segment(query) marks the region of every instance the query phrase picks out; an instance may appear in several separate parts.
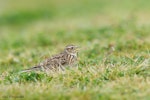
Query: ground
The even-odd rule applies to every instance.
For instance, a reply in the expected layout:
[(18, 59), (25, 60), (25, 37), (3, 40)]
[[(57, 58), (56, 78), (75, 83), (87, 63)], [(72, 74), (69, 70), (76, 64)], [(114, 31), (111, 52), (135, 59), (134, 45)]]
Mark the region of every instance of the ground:
[[(79, 1), (75, 0), (51, 0), (47, 1), (39, 0), (27, 0), (23, 1), (19, 0), (1, 0), (0, 3), (0, 73), (0, 99), (25, 99), (30, 100), (34, 99), (67, 100), (137, 100), (150, 100), (150, 28), (150, 11), (149, 13), (150, 5), (150, 0), (126, 0), (122, 1), (118, 0), (83, 0)], [(20, 73), (18, 72), (24, 69), (29, 68), (40, 62), (46, 58), (58, 53), (63, 50), (66, 45), (73, 44), (80, 46), (78, 62), (78, 67), (66, 69), (64, 72), (60, 72), (52, 73), (48, 75), (42, 72), (38, 73), (33, 72), (29, 73)], [(111, 52), (110, 44), (115, 50)]]

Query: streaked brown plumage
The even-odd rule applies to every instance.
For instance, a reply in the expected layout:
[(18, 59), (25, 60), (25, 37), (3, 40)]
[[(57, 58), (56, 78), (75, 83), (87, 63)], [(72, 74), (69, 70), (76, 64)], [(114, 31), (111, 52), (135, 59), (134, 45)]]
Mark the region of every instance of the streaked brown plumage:
[(41, 70), (47, 72), (52, 71), (56, 71), (62, 69), (60, 70), (64, 70), (64, 67), (68, 66), (72, 66), (76, 64), (77, 60), (77, 49), (78, 47), (74, 45), (70, 45), (66, 46), (66, 47), (63, 52), (60, 53), (45, 60), (36, 66), (29, 69), (27, 69), (21, 72), (27, 72), (34, 71), (39, 70), (37, 71)]

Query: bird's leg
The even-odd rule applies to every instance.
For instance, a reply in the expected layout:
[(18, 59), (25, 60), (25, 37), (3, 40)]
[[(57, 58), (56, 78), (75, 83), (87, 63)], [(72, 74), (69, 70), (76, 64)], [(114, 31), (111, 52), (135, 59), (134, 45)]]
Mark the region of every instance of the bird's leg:
[(63, 72), (64, 70), (64, 69), (61, 63), (59, 63), (59, 70), (60, 68)]

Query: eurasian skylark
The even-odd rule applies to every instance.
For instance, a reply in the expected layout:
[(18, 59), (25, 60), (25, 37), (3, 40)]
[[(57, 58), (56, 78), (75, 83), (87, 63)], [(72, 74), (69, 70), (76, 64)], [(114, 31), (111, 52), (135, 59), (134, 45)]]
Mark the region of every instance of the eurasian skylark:
[(22, 72), (38, 71), (41, 71), (39, 70), (47, 72), (53, 71), (64, 70), (64, 68), (67, 66), (71, 66), (69, 67), (76, 65), (77, 61), (77, 52), (78, 52), (77, 50), (78, 46), (73, 45), (69, 45), (65, 47), (64, 51), (47, 59), (42, 62), (39, 64), (31, 68), (21, 71)]

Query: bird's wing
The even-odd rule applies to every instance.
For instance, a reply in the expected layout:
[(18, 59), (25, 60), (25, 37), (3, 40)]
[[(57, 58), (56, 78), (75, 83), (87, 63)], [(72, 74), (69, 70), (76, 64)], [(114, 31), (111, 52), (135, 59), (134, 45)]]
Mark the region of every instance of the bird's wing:
[(60, 66), (61, 62), (60, 61), (61, 59), (59, 58), (63, 58), (61, 57), (65, 55), (63, 53), (59, 53), (61, 54), (55, 55), (50, 58), (45, 59), (45, 60), (36, 66), (33, 67), (25, 70), (21, 71), (21, 73), (27, 72), (36, 71), (48, 69), (52, 69)]

